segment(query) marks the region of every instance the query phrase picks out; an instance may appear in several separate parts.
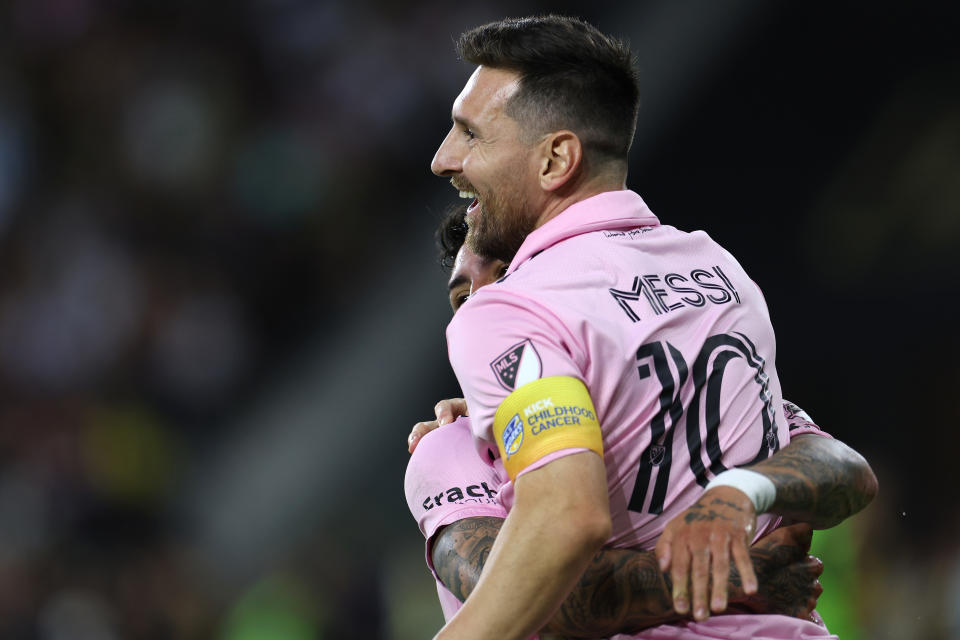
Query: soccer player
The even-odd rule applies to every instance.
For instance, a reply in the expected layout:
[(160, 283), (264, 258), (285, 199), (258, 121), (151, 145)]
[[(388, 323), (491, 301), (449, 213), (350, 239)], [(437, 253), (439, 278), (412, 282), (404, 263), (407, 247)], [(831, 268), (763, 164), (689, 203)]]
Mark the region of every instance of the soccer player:
[[(629, 49), (580, 20), (550, 16), (487, 24), (460, 37), (460, 57), (479, 65), (454, 103), (452, 128), (435, 155), (431, 168), (474, 201), (468, 209), (468, 244), (476, 253), (511, 260), (506, 277), (482, 290), (460, 309), (448, 328), (449, 357), (472, 414), (471, 426), (479, 447), (497, 447), (496, 463), (509, 477), (500, 494), (509, 512), (473, 593), (437, 637), (472, 638), (526, 638), (541, 627), (572, 588), (600, 546), (649, 546), (663, 533), (668, 520), (691, 506), (686, 521), (717, 520), (710, 512), (720, 508), (747, 524), (768, 506), (770, 487), (738, 467), (765, 459), (789, 442), (775, 362), (775, 341), (762, 295), (733, 257), (701, 232), (685, 233), (661, 224), (638, 195), (625, 189), (627, 157), (636, 117), (638, 93)], [(723, 576), (730, 552), (749, 592), (756, 582), (745, 549), (755, 532), (769, 532), (776, 518), (768, 513), (722, 539), (714, 558), (686, 541), (662, 554), (673, 575), (692, 552), (694, 614), (699, 615), (697, 581), (711, 568)], [(713, 637), (829, 637), (822, 627), (795, 618), (755, 615), (738, 628), (724, 615), (699, 623), (717, 630)], [(673, 634), (648, 637), (704, 637), (686, 627), (668, 627)], [(686, 593), (686, 581), (674, 583), (678, 611)]]
[[(437, 580), (439, 596), (446, 620), (450, 618), (474, 587), (506, 512), (494, 497), (502, 481), (491, 466), (474, 454), (467, 418), (454, 421), (411, 456), (404, 482), (408, 505), (427, 541), (427, 560)], [(652, 553), (610, 549), (599, 552), (545, 631), (572, 637), (597, 637), (640, 630), (657, 624), (681, 621), (684, 617), (673, 613), (669, 590), (658, 569)], [(782, 495), (778, 509), (786, 507), (802, 517), (822, 520), (823, 509), (816, 506), (822, 495), (841, 495), (847, 502), (859, 500), (853, 495), (872, 474), (864, 459), (837, 441), (812, 437), (792, 439), (790, 446), (753, 468), (770, 477)], [(809, 530), (782, 530), (759, 541), (751, 550), (752, 561), (758, 566), (760, 591), (755, 597), (746, 596), (735, 579), (731, 610), (808, 617), (820, 588), (814, 581), (820, 566), (802, 562), (805, 548), (793, 545)], [(438, 232), (445, 266), (453, 266), (448, 288), (451, 307), (456, 312), (470, 294), (502, 277), (507, 265), (496, 259), (481, 259), (462, 246), (466, 230), (462, 210), (447, 217)], [(824, 435), (801, 410), (791, 405), (787, 416), (791, 437), (811, 433)], [(438, 403), (437, 415), (450, 422), (466, 412), (462, 399)], [(423, 434), (439, 426), (437, 420), (414, 426), (409, 445), (413, 452)], [(789, 559), (791, 564), (782, 567), (773, 558)], [(797, 486), (806, 488), (802, 493), (790, 489)]]

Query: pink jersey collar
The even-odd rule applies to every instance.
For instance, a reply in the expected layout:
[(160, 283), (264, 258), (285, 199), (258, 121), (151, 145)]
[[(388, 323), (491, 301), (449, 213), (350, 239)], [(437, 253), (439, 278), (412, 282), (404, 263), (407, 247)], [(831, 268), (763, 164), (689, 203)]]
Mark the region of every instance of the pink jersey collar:
[(650, 210), (638, 194), (630, 190), (618, 190), (599, 194), (573, 204), (558, 215), (528, 235), (518, 251), (507, 272), (511, 273), (533, 256), (555, 244), (574, 236), (594, 231), (624, 229), (659, 225), (659, 220)]

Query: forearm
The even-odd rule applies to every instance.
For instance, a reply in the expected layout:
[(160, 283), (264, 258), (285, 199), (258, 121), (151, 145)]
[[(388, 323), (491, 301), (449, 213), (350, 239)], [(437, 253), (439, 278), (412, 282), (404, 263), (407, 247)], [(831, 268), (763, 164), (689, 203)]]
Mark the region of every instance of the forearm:
[(653, 552), (630, 549), (603, 549), (596, 553), (575, 587), (542, 631), (570, 638), (588, 638), (605, 637), (620, 633), (630, 633), (654, 626), (685, 619), (674, 612), (669, 578), (661, 572)]
[(877, 490), (877, 480), (869, 465), (861, 455), (840, 441), (805, 433), (796, 437), (774, 456), (747, 468), (766, 475), (776, 485), (776, 498), (771, 511), (798, 521), (806, 522), (819, 529), (832, 527), (859, 511), (873, 499)]
[[(602, 549), (594, 555), (580, 579), (545, 628), (546, 632), (568, 637), (596, 638), (649, 627), (681, 619), (673, 611), (668, 579), (660, 572), (654, 552), (625, 549)], [(458, 521), (443, 529), (436, 538), (432, 551), (434, 566), (443, 584), (461, 601), (465, 601), (477, 584), (503, 520), (495, 517), (476, 517)]]
[[(547, 622), (576, 583), (609, 533), (609, 514), (605, 503), (606, 491), (602, 460), (591, 452), (561, 458), (523, 477), (516, 487), (516, 502), (488, 556), (485, 568), (463, 607), (437, 637), (466, 638), (526, 638), (535, 633)], [(589, 496), (591, 500), (569, 499), (581, 489), (586, 489), (580, 496)], [(588, 486), (570, 487), (574, 480)]]
[[(542, 631), (570, 638), (591, 638), (611, 636), (618, 633), (634, 633), (653, 626), (689, 619), (674, 612), (669, 577), (661, 572), (654, 552), (631, 549), (602, 549), (595, 554), (577, 584)], [(503, 520), (495, 517), (474, 517), (453, 523), (439, 533), (431, 550), (434, 566), (442, 582), (460, 601), (465, 601), (477, 584)], [(766, 574), (762, 571), (771, 561), (772, 554), (781, 547), (759, 543), (751, 551), (751, 557), (766, 582)], [(755, 599), (744, 595), (737, 572), (733, 570), (730, 581), (730, 603), (755, 606)]]

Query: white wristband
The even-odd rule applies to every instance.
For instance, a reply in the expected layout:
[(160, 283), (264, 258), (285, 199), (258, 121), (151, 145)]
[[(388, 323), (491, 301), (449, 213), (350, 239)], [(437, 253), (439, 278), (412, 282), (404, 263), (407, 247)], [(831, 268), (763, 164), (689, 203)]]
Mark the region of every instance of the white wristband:
[(776, 498), (776, 487), (772, 481), (761, 473), (744, 469), (730, 469), (721, 473), (711, 480), (706, 487), (705, 491), (718, 486), (728, 486), (738, 489), (747, 495), (753, 503), (756, 514), (764, 513), (772, 507)]

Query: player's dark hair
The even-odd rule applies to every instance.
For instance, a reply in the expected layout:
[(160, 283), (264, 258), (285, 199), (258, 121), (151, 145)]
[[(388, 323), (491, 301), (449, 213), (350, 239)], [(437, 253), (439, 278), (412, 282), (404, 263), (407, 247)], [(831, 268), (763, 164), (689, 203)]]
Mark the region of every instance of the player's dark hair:
[(474, 64), (512, 71), (520, 75), (519, 89), (506, 105), (507, 114), (520, 123), (530, 141), (546, 133), (563, 129), (571, 130), (580, 138), (586, 154), (598, 156), (598, 160), (612, 159), (626, 161), (635, 130), (639, 101), (638, 77), (633, 56), (627, 44), (602, 32), (579, 18), (556, 15), (546, 15), (522, 18), (510, 18), (477, 27), (462, 34), (456, 45), (461, 58)]
[(436, 232), (436, 236), (439, 252), (439, 262), (446, 271), (452, 269), (458, 252), (465, 241), (467, 233), (466, 213), (463, 204), (457, 204), (450, 209), (441, 222)]

